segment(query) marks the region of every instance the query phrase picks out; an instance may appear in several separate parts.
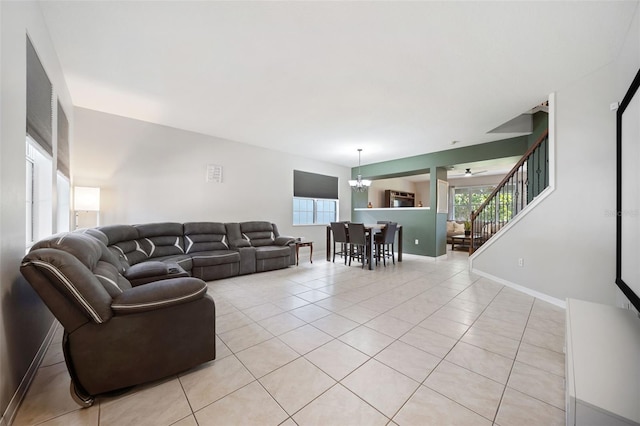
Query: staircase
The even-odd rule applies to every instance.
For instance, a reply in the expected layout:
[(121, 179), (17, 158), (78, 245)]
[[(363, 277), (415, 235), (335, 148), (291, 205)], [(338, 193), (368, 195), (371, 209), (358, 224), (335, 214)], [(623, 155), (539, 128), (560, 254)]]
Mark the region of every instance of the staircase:
[(532, 145), (518, 162), (497, 186), (482, 205), (471, 214), (471, 235), (470, 254), (477, 250), (481, 245), (485, 243), (520, 212), (549, 185), (549, 169), (548, 130), (546, 130), (536, 142)]

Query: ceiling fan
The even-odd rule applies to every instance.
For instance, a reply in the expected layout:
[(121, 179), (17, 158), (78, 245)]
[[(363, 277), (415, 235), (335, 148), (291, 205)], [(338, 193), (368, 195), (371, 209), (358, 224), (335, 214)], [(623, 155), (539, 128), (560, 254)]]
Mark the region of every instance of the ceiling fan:
[(451, 175), (451, 177), (469, 177), (484, 173), (488, 172), (485, 170), (474, 172), (472, 172), (470, 168), (466, 168), (464, 173), (455, 175)]

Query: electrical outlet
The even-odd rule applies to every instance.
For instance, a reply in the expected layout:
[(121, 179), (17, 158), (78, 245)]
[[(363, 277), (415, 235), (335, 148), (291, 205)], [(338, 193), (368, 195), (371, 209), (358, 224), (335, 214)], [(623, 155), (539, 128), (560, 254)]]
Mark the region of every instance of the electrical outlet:
[(524, 259), (522, 258), (518, 258), (518, 265), (519, 267), (523, 267), (524, 265)]
[(419, 240), (417, 239), (415, 239), (415, 245), (418, 245), (419, 244)]

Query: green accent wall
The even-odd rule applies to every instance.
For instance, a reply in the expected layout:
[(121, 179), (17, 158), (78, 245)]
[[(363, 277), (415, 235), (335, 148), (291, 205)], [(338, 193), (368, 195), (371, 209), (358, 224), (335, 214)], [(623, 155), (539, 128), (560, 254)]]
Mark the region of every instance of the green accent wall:
[[(388, 209), (386, 212), (379, 209), (365, 209), (361, 211), (354, 211), (352, 214), (352, 221), (370, 224), (375, 223), (379, 220), (386, 220), (396, 222), (403, 226), (403, 253), (407, 253), (428, 256), (433, 256), (429, 250), (428, 241), (435, 241), (435, 226), (429, 226), (429, 224), (435, 224), (435, 220), (433, 211), (426, 209), (414, 209), (407, 208), (403, 209)], [(419, 239), (420, 245), (413, 244), (415, 239)], [(395, 247), (396, 252), (399, 248)]]
[[(368, 197), (367, 193), (352, 193), (352, 222), (375, 223), (379, 220), (388, 220), (397, 222), (403, 226), (403, 252), (405, 253), (435, 257), (446, 254), (446, 226), (447, 214), (436, 213), (437, 199), (437, 179), (447, 180), (447, 166), (456, 164), (516, 156), (522, 156), (530, 145), (530, 136), (521, 136), (472, 146), (453, 149), (361, 166), (361, 175), (367, 179), (381, 179), (406, 176), (424, 173), (431, 173), (430, 190), (430, 209), (376, 209), (354, 210), (367, 207)], [(359, 170), (356, 166), (351, 172), (352, 178), (356, 178)], [(415, 244), (416, 238), (420, 244)]]
[(446, 227), (447, 213), (437, 213), (437, 200), (438, 196), (437, 189), (438, 180), (447, 181), (447, 169), (443, 167), (437, 167), (435, 170), (435, 179), (430, 179), (430, 206), (433, 206), (433, 217), (434, 219), (433, 226), (435, 237), (431, 241), (427, 241), (427, 251), (433, 253), (435, 257), (447, 254), (446, 253)]
[[(366, 179), (379, 179), (406, 176), (428, 172), (437, 167), (445, 167), (449, 165), (523, 155), (529, 145), (529, 136), (521, 136), (487, 143), (443, 151), (361, 166), (362, 176)], [(353, 167), (351, 173), (354, 180), (357, 176), (358, 167)]]

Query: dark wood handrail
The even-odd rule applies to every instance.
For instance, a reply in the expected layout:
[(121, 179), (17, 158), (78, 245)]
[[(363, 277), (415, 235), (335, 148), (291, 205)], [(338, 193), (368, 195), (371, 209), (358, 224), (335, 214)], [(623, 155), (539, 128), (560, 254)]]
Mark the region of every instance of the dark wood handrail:
[(491, 201), (506, 183), (517, 173), (520, 168), (531, 156), (534, 152), (548, 137), (548, 128), (540, 137), (525, 153), (522, 157), (511, 170), (502, 180), (496, 187), (483, 203), (477, 210), (472, 212), (470, 219), (472, 226), (474, 221), (478, 216), (479, 212), (481, 212)]

